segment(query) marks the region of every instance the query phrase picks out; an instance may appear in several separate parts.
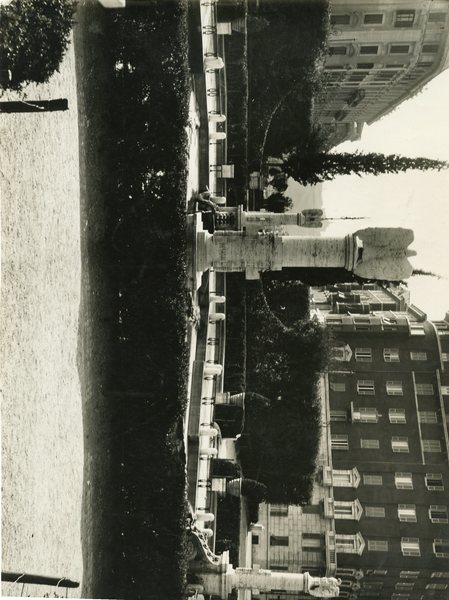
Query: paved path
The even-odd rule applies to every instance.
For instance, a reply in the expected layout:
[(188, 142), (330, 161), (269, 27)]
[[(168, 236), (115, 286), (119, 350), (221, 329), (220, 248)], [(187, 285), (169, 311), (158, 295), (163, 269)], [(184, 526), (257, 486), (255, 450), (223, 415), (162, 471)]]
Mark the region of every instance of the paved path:
[[(40, 114), (13, 114), (0, 116), (0, 138), (2, 193), (2, 299), (0, 319), (1, 361), (3, 372), (2, 430), (2, 501), (3, 569), (56, 576), (66, 576), (79, 581), (82, 576), (80, 527), (83, 462), (81, 399), (76, 360), (80, 286), (78, 144), (77, 114), (73, 47), (71, 47), (58, 73), (45, 85), (27, 87), (27, 97), (31, 99), (69, 98), (69, 111)], [(55, 588), (26, 585), (24, 594), (41, 595)], [(20, 595), (22, 586), (7, 584), (2, 586), (2, 595)], [(81, 595), (79, 590), (71, 590), (69, 596)], [(16, 95), (10, 93), (6, 99), (16, 99)]]

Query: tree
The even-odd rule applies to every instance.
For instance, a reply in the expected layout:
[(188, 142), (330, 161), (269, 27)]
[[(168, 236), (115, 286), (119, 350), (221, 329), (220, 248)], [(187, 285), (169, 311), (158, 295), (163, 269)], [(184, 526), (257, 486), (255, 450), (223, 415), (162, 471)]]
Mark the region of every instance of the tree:
[(73, 22), (73, 16), (76, 4), (71, 0), (14, 0), (9, 5), (0, 7), (0, 62), (1, 68), (0, 87), (19, 90), (29, 82), (42, 83), (48, 81), (52, 74), (58, 69), (69, 43), (69, 36)]
[(334, 179), (337, 175), (348, 175), (355, 174), (359, 176), (366, 174), (376, 175), (390, 173), (400, 173), (411, 169), (424, 171), (429, 170), (439, 170), (448, 168), (448, 162), (420, 157), (414, 158), (405, 157), (394, 154), (386, 155), (382, 153), (364, 153), (360, 152), (348, 153), (318, 153), (306, 154), (295, 149), (284, 156), (285, 160), (283, 167), (284, 171), (302, 184), (314, 185), (321, 182)]
[[(276, 310), (279, 316), (272, 311), (263, 292), (261, 282), (254, 282), (247, 290), (247, 300), (252, 309), (247, 316), (247, 387), (255, 392), (245, 396), (245, 425), (243, 433), (236, 444), (244, 475), (267, 485), (267, 499), (272, 502), (306, 503), (309, 498), (312, 488), (320, 437), (320, 403), (317, 393), (318, 374), (326, 367), (329, 352), (326, 331), (314, 320), (301, 320), (305, 308), (296, 312), (292, 308), (284, 322), (284, 312)], [(273, 302), (279, 294), (277, 288), (282, 289), (282, 284), (278, 283), (270, 292), (270, 297), (276, 308), (283, 305), (285, 298), (293, 306), (296, 293), (303, 304), (304, 288), (288, 285), (288, 291)]]
[(265, 200), (263, 205), (266, 210), (270, 212), (279, 213), (283, 213), (292, 206), (292, 199), (279, 192), (275, 192), (277, 193), (272, 194)]

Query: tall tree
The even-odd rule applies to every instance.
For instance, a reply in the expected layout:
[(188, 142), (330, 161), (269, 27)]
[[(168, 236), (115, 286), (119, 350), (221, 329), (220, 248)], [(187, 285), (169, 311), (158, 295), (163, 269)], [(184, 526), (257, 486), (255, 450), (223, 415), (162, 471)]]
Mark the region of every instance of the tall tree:
[(355, 152), (351, 153), (320, 153), (304, 154), (294, 149), (284, 156), (285, 160), (283, 167), (284, 171), (302, 184), (314, 185), (321, 182), (331, 180), (340, 175), (349, 175), (354, 174), (360, 176), (367, 174), (377, 175), (382, 174), (404, 172), (408, 170), (438, 170), (448, 168), (448, 162), (420, 157), (414, 158), (404, 157), (396, 154), (370, 153)]
[(8, 5), (0, 7), (0, 88), (5, 88), (19, 90), (28, 82), (42, 83), (48, 81), (52, 74), (57, 71), (69, 43), (69, 35), (72, 27), (75, 2), (71, 0), (14, 0)]

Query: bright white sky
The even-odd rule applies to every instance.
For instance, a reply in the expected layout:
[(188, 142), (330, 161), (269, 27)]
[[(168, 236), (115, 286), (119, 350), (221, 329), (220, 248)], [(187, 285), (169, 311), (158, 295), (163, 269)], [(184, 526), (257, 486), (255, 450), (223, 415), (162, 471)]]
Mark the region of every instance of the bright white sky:
[[(408, 283), (411, 294), (411, 301), (427, 313), (429, 318), (440, 320), (449, 309), (449, 170), (439, 172), (433, 171), (423, 172), (410, 171), (404, 174), (357, 177), (353, 176), (342, 176), (323, 185), (322, 199), (327, 216), (368, 216), (365, 220), (331, 222), (324, 235), (330, 235), (351, 231), (368, 226), (399, 226), (411, 228), (415, 233), (415, 241), (411, 247), (417, 251), (417, 256), (410, 259), (414, 266), (441, 275), (441, 279), (419, 276), (411, 277)], [(400, 154), (406, 156), (422, 156), (449, 161), (449, 69), (431, 81), (418, 96), (401, 104), (394, 112), (364, 130), (361, 142), (341, 144), (339, 150), (350, 152), (356, 150)]]

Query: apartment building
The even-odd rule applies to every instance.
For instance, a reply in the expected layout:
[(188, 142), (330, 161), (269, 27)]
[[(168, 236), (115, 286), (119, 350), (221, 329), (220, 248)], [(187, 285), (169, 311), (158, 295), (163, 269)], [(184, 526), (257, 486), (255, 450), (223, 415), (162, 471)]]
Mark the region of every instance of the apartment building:
[(315, 107), (315, 119), (333, 129), (333, 142), (359, 139), (365, 123), (372, 124), (422, 89), (425, 84), (448, 66), (449, 32), (448, 14), (449, 10), (449, 0), (402, 0), (382, 1), (332, 0), (331, 5), (331, 30), (328, 55), (323, 66), (327, 82), (323, 96), (317, 100)]
[[(323, 432), (315, 490), (310, 506), (302, 507), (265, 506), (262, 512), (264, 538), (253, 544), (253, 562), (272, 569), (309, 571), (319, 575), (336, 575), (342, 579), (340, 598), (365, 599), (412, 600), (447, 599), (449, 595), (449, 445), (448, 426), (449, 404), (449, 313), (442, 322), (429, 321), (423, 312), (407, 303), (408, 294), (399, 288), (392, 290), (352, 283), (329, 286), (314, 290), (312, 305), (316, 313), (333, 335), (334, 359), (321, 384)], [(290, 597), (278, 590), (265, 596), (270, 600)]]

